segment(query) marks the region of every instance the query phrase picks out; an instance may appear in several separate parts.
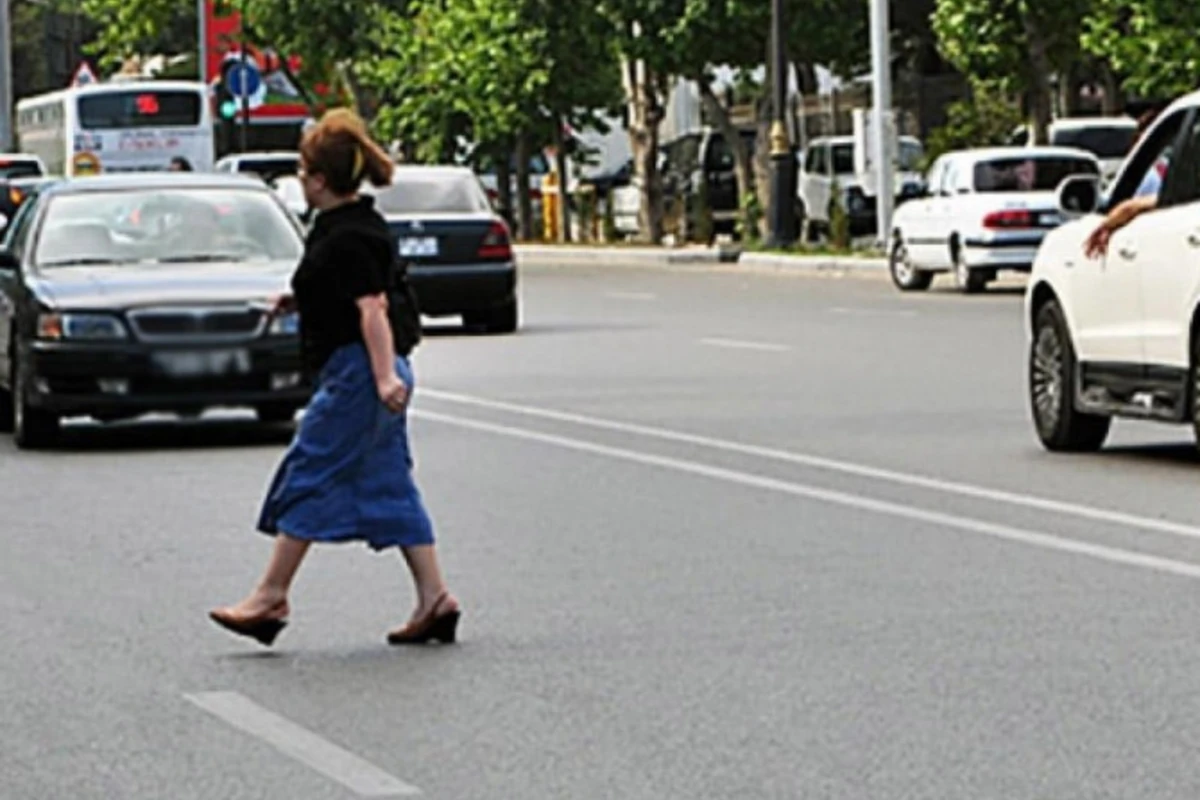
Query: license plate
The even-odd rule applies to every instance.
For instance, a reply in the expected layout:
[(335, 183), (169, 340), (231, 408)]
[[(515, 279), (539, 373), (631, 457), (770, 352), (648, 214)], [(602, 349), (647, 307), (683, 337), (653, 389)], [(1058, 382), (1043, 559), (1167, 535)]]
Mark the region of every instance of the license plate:
[(439, 251), (438, 240), (434, 237), (405, 237), (399, 239), (399, 256), (404, 257), (436, 257)]
[(161, 372), (171, 377), (182, 378), (212, 377), (248, 374), (251, 370), (251, 358), (248, 350), (242, 349), (224, 349), (220, 350), (188, 351), (164, 351), (154, 354), (154, 363)]
[(1064, 220), (1060, 214), (1056, 213), (1043, 213), (1039, 219), (1039, 224), (1046, 226), (1057, 226), (1062, 224)]

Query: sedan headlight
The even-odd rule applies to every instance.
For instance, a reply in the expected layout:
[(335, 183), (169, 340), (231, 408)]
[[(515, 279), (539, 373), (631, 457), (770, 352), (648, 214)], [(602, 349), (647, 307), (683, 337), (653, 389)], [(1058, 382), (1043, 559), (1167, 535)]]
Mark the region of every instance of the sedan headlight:
[(40, 314), (37, 321), (37, 334), (40, 339), (58, 340), (111, 341), (128, 339), (128, 331), (120, 319), (113, 315), (88, 313), (52, 313)]
[(290, 312), (273, 317), (269, 326), (268, 331), (269, 335), (276, 336), (290, 336), (297, 335), (299, 331), (299, 315), (294, 312)]

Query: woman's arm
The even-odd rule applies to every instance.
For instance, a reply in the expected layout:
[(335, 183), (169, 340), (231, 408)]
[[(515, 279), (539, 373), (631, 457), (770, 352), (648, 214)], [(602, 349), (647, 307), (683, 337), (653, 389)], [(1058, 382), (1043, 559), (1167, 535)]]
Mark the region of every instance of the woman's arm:
[(391, 328), (387, 315), (388, 304), (386, 294), (360, 296), (356, 301), (360, 312), (361, 329), (368, 353), (380, 400), (394, 413), (403, 410), (408, 398), (408, 388), (396, 374), (394, 349)]

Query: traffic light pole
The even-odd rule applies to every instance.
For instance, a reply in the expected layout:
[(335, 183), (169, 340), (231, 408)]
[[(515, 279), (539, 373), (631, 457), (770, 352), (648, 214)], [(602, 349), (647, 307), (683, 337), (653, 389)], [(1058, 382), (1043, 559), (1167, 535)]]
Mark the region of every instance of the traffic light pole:
[(796, 241), (796, 217), (797, 167), (786, 124), (788, 91), (788, 61), (786, 49), (786, 20), (783, 0), (772, 0), (771, 37), (772, 81), (772, 122), (770, 132), (770, 211), (768, 244), (773, 247), (789, 247)]
[(243, 153), (248, 152), (248, 131), (250, 123), (250, 113), (248, 87), (249, 83), (248, 76), (248, 54), (246, 30), (246, 16), (247, 4), (246, 0), (242, 0), (240, 14), (240, 29), (241, 41), (240, 64), (241, 71), (240, 92), (240, 100), (241, 118), (239, 150)]
[(9, 0), (0, 0), (0, 153), (13, 149), (13, 117), (14, 105), (12, 93), (12, 63), (10, 5)]

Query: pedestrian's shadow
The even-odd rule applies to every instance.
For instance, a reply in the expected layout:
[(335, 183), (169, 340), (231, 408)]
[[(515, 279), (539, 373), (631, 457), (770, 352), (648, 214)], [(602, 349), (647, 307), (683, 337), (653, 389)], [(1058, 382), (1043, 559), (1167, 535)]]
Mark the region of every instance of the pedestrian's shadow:
[(294, 424), (265, 425), (252, 420), (138, 421), (116, 423), (108, 425), (83, 423), (64, 426), (54, 450), (64, 453), (153, 451), (160, 450), (193, 450), (247, 448), (287, 445), (294, 433)]

